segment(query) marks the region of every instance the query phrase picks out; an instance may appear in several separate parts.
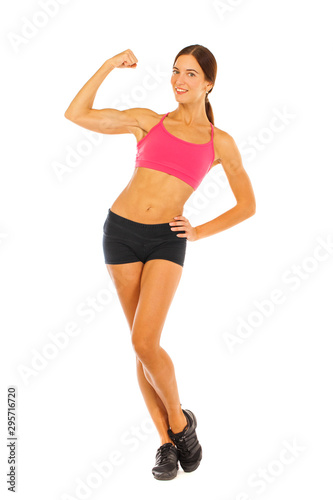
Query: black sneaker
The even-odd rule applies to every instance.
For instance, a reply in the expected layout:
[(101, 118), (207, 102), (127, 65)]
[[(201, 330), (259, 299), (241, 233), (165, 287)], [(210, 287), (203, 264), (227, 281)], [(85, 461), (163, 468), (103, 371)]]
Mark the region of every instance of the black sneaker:
[(156, 463), (152, 470), (152, 473), (156, 479), (161, 480), (168, 480), (172, 479), (176, 477), (179, 466), (178, 465), (179, 453), (176, 447), (171, 443), (165, 443), (158, 448), (156, 455)]
[(168, 431), (169, 436), (176, 446), (179, 452), (179, 459), (182, 469), (186, 472), (191, 472), (197, 469), (202, 458), (202, 448), (198, 440), (195, 429), (197, 426), (197, 421), (195, 415), (189, 410), (182, 410), (186, 417), (188, 423), (184, 430), (178, 433), (173, 433), (170, 427)]

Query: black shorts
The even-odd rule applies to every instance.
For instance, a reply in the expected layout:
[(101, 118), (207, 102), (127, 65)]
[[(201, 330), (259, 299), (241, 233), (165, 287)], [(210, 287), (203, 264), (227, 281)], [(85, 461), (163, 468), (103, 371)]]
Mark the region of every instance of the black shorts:
[(113, 212), (109, 209), (108, 214), (103, 227), (103, 248), (105, 264), (120, 264), (140, 261), (144, 263), (153, 259), (163, 259), (171, 261), (183, 266), (186, 252), (187, 238), (177, 236), (178, 233), (185, 233), (185, 231), (173, 231), (169, 223), (151, 224), (143, 224), (123, 217)]

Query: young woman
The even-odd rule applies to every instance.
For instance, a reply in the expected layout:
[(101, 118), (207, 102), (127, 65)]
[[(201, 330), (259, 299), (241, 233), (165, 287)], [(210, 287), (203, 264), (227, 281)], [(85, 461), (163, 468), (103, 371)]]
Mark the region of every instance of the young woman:
[[(138, 58), (128, 49), (106, 61), (77, 94), (66, 111), (65, 117), (82, 127), (105, 134), (133, 133), (137, 140), (137, 152), (134, 172), (128, 184), (109, 209), (103, 228), (103, 248), (107, 270), (114, 284), (131, 332), (131, 338), (136, 357), (138, 382), (149, 412), (160, 437), (160, 444), (155, 457), (156, 463), (152, 471), (155, 479), (166, 480), (176, 477), (179, 462), (185, 472), (192, 472), (199, 466), (202, 456), (202, 449), (196, 434), (197, 421), (193, 412), (181, 408), (174, 367), (171, 358), (159, 344), (164, 322), (182, 274), (187, 244), (227, 229), (255, 214), (255, 199), (250, 180), (243, 167), (239, 151), (232, 137), (214, 126), (214, 116), (207, 96), (212, 90), (216, 79), (217, 65), (213, 54), (201, 45), (191, 45), (181, 50), (175, 58), (171, 78), (171, 87), (178, 105), (177, 109), (162, 115), (145, 108), (134, 108), (122, 111), (111, 109), (93, 109), (94, 96), (105, 77), (116, 68), (137, 68)], [(237, 202), (236, 206), (211, 221), (195, 227), (182, 215), (184, 204), (212, 167), (218, 163), (222, 164)]]

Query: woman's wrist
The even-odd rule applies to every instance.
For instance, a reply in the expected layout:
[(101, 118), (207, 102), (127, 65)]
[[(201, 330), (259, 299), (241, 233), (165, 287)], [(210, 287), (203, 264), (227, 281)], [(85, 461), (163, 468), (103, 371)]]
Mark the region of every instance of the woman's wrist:
[(116, 67), (113, 60), (112, 59), (112, 58), (108, 59), (107, 59), (104, 64), (105, 64), (108, 69), (110, 69), (110, 71), (116, 68)]

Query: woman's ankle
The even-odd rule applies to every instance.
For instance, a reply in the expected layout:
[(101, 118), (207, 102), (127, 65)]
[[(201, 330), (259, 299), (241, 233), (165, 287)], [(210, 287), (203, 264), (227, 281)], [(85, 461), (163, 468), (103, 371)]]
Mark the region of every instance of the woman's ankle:
[(182, 411), (182, 415), (175, 416), (171, 417), (169, 415), (169, 422), (171, 430), (174, 434), (181, 432), (185, 429), (188, 424), (187, 419), (183, 412)]
[(169, 436), (164, 436), (166, 437), (161, 437), (160, 440), (160, 446), (164, 445), (162, 444), (170, 443), (174, 445), (175, 446), (173, 442), (172, 441)]

